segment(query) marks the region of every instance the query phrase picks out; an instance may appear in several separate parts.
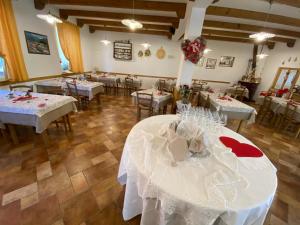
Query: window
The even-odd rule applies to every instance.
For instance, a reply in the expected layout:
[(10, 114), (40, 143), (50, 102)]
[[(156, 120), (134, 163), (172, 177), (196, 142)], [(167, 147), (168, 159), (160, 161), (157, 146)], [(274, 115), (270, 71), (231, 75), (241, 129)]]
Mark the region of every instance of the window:
[(56, 31), (56, 36), (58, 51), (60, 59), (60, 64), (63, 71), (67, 71), (70, 70), (70, 65), (69, 61), (65, 56), (62, 50), (59, 40), (57, 29), (55, 29)]
[(6, 74), (6, 68), (5, 61), (3, 57), (0, 57), (0, 81), (3, 81), (7, 79)]

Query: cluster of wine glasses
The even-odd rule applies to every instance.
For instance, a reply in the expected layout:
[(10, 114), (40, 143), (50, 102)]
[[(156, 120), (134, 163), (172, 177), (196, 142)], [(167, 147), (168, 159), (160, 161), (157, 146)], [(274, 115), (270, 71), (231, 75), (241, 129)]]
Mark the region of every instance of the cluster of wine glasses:
[(221, 130), (221, 127), (225, 126), (227, 123), (227, 115), (221, 113), (217, 111), (212, 111), (209, 109), (201, 107), (197, 107), (187, 106), (186, 107), (182, 107), (179, 113), (182, 122), (186, 121), (191, 122), (196, 125), (196, 124), (201, 127), (201, 129), (205, 131), (209, 131), (216, 134)]

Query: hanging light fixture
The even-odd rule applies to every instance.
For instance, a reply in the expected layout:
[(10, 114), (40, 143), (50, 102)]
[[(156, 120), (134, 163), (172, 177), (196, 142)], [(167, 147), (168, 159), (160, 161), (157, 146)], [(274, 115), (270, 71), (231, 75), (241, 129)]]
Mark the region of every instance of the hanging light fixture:
[(147, 42), (141, 44), (145, 49), (149, 49), (147, 48), (151, 47), (151, 44), (150, 44)]
[(62, 23), (63, 21), (61, 19), (50, 13), (50, 12), (49, 10), (48, 14), (37, 14), (37, 17), (48, 22), (49, 24)]
[(260, 52), (260, 53), (256, 55), (259, 59), (263, 59), (267, 57), (268, 56), (270, 56), (268, 54), (264, 53), (263, 52), (264, 46), (263, 44)]
[[(255, 33), (248, 36), (253, 39), (254, 39), (259, 42), (263, 41), (267, 39), (275, 37), (276, 35), (271, 33), (265, 32), (257, 32), (259, 33)], [(274, 0), (269, 0), (269, 4), (270, 4), (268, 13), (264, 22), (264, 29), (266, 26), (266, 24), (268, 20), (270, 13), (272, 5), (272, 1)]]
[(206, 54), (212, 51), (211, 49), (207, 48), (204, 49), (204, 54)]
[(105, 45), (107, 45), (111, 43), (112, 42), (107, 39), (106, 31), (105, 34), (103, 35), (105, 35), (103, 40), (99, 41), (101, 42)]
[(123, 25), (128, 26), (126, 27), (130, 27), (128, 28), (132, 30), (141, 29), (143, 27), (142, 23), (139, 23), (141, 22), (135, 20), (134, 17), (134, 0), (133, 1), (133, 5), (132, 14), (133, 18), (131, 19), (124, 19), (121, 21)]

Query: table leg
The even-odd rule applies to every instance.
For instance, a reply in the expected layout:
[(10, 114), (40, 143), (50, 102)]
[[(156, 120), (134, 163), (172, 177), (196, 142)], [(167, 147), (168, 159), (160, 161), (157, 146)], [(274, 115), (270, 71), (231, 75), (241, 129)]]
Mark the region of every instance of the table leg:
[(72, 125), (70, 121), (70, 117), (68, 113), (66, 116), (67, 120), (67, 123), (70, 131), (72, 131)]
[(97, 104), (100, 105), (101, 104), (100, 97), (100, 93), (96, 94), (96, 96)]
[(240, 130), (243, 122), (243, 120), (240, 120), (237, 130), (237, 132), (238, 134)]
[(42, 132), (41, 135), (44, 143), (47, 148), (50, 144), (49, 139), (48, 133), (47, 135), (47, 130), (46, 130)]
[(14, 125), (8, 124), (7, 126), (12, 140), (13, 142), (13, 144), (18, 144), (19, 142), (16, 132)]

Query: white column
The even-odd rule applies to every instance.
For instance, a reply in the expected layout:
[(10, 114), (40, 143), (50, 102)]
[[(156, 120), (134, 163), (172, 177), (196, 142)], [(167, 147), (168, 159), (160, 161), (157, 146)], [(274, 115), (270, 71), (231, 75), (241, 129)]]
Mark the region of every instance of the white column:
[[(202, 31), (204, 19), (205, 18), (206, 8), (211, 4), (212, 0), (197, 0), (199, 1), (191, 2), (189, 1), (187, 5), (185, 20), (185, 24), (184, 39), (188, 39), (193, 40), (199, 36), (200, 36)], [(178, 87), (183, 84), (185, 84), (190, 85), (192, 81), (192, 76), (194, 72), (195, 68), (196, 65), (189, 61), (185, 61), (184, 56), (184, 55), (181, 51), (181, 57), (179, 69), (177, 78), (177, 82), (176, 86)]]

